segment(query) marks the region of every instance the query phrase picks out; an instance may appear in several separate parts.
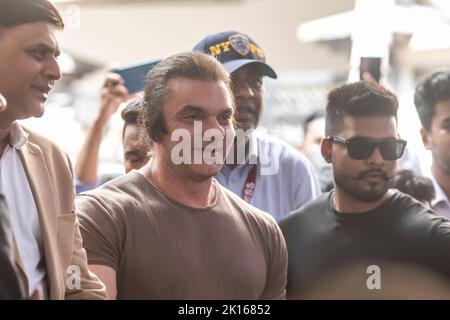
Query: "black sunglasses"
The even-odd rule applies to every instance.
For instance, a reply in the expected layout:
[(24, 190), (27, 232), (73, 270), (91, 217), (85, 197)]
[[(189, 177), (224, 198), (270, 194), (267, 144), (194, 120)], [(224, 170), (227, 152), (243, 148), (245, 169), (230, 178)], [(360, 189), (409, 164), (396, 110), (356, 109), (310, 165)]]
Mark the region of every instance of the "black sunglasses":
[(341, 137), (335, 136), (330, 136), (329, 139), (334, 143), (339, 144), (346, 145), (349, 155), (352, 159), (357, 160), (364, 160), (369, 158), (374, 152), (375, 148), (379, 149), (384, 160), (396, 160), (400, 158), (403, 154), (407, 141), (400, 139), (386, 139), (378, 141), (373, 140), (366, 138), (358, 137), (347, 139)]

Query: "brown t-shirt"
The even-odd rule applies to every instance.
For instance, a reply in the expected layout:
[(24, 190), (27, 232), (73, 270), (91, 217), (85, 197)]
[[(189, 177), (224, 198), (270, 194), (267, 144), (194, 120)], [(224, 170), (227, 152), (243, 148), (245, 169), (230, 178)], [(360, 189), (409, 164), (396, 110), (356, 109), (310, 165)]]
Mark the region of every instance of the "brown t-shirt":
[(117, 299), (284, 299), (287, 274), (287, 254), (285, 242), (278, 225), (270, 215), (255, 208), (216, 183), (216, 197), (209, 207), (202, 209), (191, 208), (167, 197), (139, 172), (133, 171), (126, 175), (113, 180), (93, 191), (80, 194), (76, 199), (76, 207), (79, 215), (84, 246), (87, 252), (89, 264), (110, 266), (117, 272)]

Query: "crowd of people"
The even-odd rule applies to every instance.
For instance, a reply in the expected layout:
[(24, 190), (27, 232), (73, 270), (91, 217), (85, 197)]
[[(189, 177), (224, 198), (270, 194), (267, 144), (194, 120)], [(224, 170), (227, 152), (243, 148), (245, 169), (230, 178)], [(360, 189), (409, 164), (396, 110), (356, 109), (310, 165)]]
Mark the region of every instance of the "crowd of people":
[[(414, 99), (422, 125), (421, 133), (425, 147), (432, 151), (433, 161), (430, 170), (420, 176), (399, 166), (408, 144), (399, 136), (397, 122), (398, 101), (395, 94), (370, 79), (338, 86), (329, 92), (324, 112), (312, 115), (305, 123), (305, 140), (301, 152), (277, 138), (255, 132), (263, 111), (264, 77), (277, 78), (277, 73), (266, 61), (266, 53), (250, 36), (238, 31), (227, 31), (207, 36), (194, 45), (192, 51), (177, 53), (162, 60), (149, 72), (142, 95), (129, 94), (122, 78), (117, 73), (105, 76), (98, 115), (89, 129), (74, 168), (65, 152), (46, 138), (23, 127), (16, 120), (42, 116), (49, 92), (61, 75), (57, 60), (60, 50), (55, 33), (63, 30), (64, 24), (59, 11), (47, 0), (6, 0), (1, 2), (0, 21), (0, 299), (290, 299), (315, 298), (450, 298), (450, 159), (450, 70), (436, 71), (417, 84)], [(122, 103), (128, 104), (122, 112), (125, 174), (105, 182), (98, 175), (99, 151), (103, 133), (108, 121)], [(381, 272), (383, 286), (368, 283), (370, 269)]]

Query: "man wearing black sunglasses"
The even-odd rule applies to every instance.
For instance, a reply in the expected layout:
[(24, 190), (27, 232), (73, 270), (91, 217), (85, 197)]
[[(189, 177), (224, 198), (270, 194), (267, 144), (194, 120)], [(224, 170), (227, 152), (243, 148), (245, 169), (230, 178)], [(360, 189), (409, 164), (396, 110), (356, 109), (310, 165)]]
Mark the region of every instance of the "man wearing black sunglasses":
[[(289, 259), (287, 293), (289, 299), (307, 297), (319, 282), (332, 274), (339, 267), (352, 268), (352, 280), (342, 287), (342, 297), (349, 297), (348, 289), (359, 292), (354, 298), (375, 298), (396, 290), (397, 294), (387, 296), (393, 298), (402, 298), (402, 283), (382, 280), (383, 271), (388, 272), (393, 261), (407, 267), (424, 267), (433, 273), (450, 279), (450, 224), (410, 197), (390, 188), (390, 181), (396, 168), (396, 160), (402, 156), (407, 142), (399, 138), (397, 130), (397, 115), (398, 103), (395, 95), (377, 84), (366, 82), (359, 82), (341, 86), (329, 92), (326, 112), (326, 138), (322, 139), (321, 149), (323, 158), (332, 165), (335, 184), (334, 189), (281, 221), (280, 225), (287, 243)], [(378, 270), (378, 281), (371, 277), (371, 270)], [(317, 297), (326, 298), (328, 291), (321, 291)], [(426, 297), (427, 292), (419, 292), (419, 297)], [(345, 279), (340, 278), (341, 283), (345, 284)]]

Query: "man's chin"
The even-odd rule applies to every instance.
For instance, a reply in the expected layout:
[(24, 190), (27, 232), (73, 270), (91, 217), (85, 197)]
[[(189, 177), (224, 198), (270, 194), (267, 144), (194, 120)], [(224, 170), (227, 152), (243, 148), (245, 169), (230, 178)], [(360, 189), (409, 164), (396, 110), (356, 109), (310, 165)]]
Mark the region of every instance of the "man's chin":
[(39, 102), (41, 103), (36, 103), (36, 104), (30, 107), (29, 112), (23, 116), (23, 119), (32, 118), (30, 117), (38, 118), (42, 117), (44, 115), (45, 107), (44, 103)]
[(209, 179), (217, 175), (220, 171), (223, 165), (224, 164), (210, 164), (212, 165), (206, 164), (200, 164), (198, 165), (194, 165), (193, 171), (195, 175), (197, 175), (199, 179), (204, 180)]
[(379, 200), (384, 196), (386, 192), (368, 192), (366, 193), (360, 192), (358, 193), (353, 195), (354, 197), (360, 201), (370, 203), (375, 202)]
[(382, 184), (384, 185), (373, 186), (369, 186), (366, 188), (360, 188), (352, 190), (351, 191), (352, 196), (357, 199), (363, 202), (374, 202), (379, 200), (385, 195), (389, 188), (388, 184)]
[(33, 116), (36, 118), (39, 118), (43, 116), (44, 114), (45, 108), (44, 104), (40, 104), (36, 110), (36, 112)]
[(350, 188), (345, 185), (339, 183), (339, 181), (336, 181), (337, 185), (344, 191), (356, 200), (369, 203), (378, 201), (385, 195), (389, 187), (387, 183), (382, 186), (364, 186), (358, 185), (360, 186), (354, 186)]

